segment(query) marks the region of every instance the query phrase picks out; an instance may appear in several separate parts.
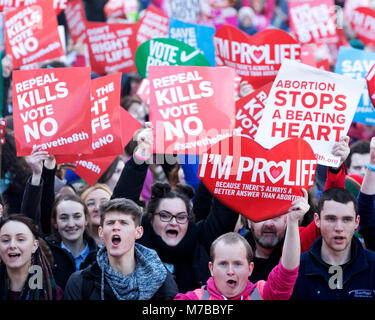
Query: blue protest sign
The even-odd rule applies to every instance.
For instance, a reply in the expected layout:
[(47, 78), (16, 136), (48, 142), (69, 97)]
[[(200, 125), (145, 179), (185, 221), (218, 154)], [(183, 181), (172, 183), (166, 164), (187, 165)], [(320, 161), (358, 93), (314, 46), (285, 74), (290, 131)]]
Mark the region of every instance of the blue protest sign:
[(211, 66), (215, 66), (215, 54), (213, 41), (213, 37), (215, 33), (215, 28), (207, 26), (194, 24), (185, 22), (175, 19), (171, 17), (169, 25), (169, 38), (178, 40), (187, 44), (195, 48), (200, 50), (202, 54), (206, 57), (209, 62)]
[[(364, 79), (369, 71), (375, 63), (375, 53), (358, 49), (346, 47), (340, 47), (338, 57), (335, 68), (335, 72), (349, 77), (353, 79)], [(357, 109), (352, 122), (358, 122), (366, 124), (375, 125), (375, 112), (372, 106), (367, 87), (366, 85), (359, 101)]]

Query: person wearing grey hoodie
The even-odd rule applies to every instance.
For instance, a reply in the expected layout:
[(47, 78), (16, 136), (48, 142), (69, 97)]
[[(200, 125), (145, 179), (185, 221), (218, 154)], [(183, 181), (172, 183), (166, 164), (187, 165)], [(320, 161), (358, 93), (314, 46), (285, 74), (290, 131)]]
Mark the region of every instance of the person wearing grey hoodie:
[(99, 228), (99, 235), (104, 241), (105, 245), (98, 250), (96, 260), (92, 265), (71, 275), (65, 288), (64, 300), (172, 300), (178, 292), (177, 286), (172, 275), (163, 264), (155, 251), (134, 242), (143, 235), (143, 228), (141, 224), (142, 211), (140, 207), (131, 200), (122, 198), (118, 198), (107, 201), (101, 205), (101, 224)]

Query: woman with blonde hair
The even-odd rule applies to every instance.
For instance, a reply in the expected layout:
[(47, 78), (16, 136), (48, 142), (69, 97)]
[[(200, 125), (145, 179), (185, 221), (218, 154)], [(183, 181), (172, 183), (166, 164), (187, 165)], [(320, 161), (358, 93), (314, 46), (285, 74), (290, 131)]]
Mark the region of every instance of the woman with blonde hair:
[(80, 196), (83, 201), (86, 205), (88, 210), (89, 216), (89, 223), (87, 228), (90, 235), (94, 239), (97, 244), (103, 244), (102, 240), (98, 234), (98, 229), (100, 225), (100, 216), (99, 207), (101, 203), (110, 199), (112, 194), (112, 192), (106, 184), (98, 183), (94, 185), (87, 188), (82, 192)]

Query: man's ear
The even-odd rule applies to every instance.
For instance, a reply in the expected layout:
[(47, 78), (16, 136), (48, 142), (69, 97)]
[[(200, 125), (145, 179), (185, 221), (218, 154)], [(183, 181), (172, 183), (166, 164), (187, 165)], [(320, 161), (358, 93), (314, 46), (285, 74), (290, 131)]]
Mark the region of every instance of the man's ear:
[(138, 226), (137, 228), (136, 226), (136, 240), (140, 239), (143, 235), (144, 230), (142, 226)]
[(211, 276), (213, 276), (213, 263), (210, 261), (208, 264), (208, 265), (210, 272)]
[(254, 267), (254, 262), (250, 262), (249, 265), (249, 273), (248, 277), (250, 277), (253, 271)]
[(318, 229), (319, 227), (320, 229), (320, 218), (318, 214), (319, 213), (314, 213), (314, 221)]
[(103, 239), (103, 228), (104, 227), (100, 226), (98, 228), (98, 234), (101, 239)]

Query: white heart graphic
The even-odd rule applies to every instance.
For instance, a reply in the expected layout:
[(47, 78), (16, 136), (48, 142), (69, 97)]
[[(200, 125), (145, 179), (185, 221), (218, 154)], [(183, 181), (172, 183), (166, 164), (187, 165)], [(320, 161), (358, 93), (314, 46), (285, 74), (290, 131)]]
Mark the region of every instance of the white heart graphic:
[[(277, 163), (274, 161), (269, 161), (267, 165), (267, 167), (265, 171), (270, 181), (274, 184), (284, 177), (286, 172), (287, 166), (286, 162), (285, 161), (281, 161)], [(282, 168), (282, 172), (275, 178), (273, 176), (270, 170), (273, 167), (280, 167)]]
[[(249, 51), (252, 60), (256, 63), (259, 64), (265, 59), (268, 48), (269, 47), (264, 45), (258, 46), (253, 45), (251, 46), (250, 47), (250, 53)], [(256, 52), (260, 51), (261, 53), (261, 55), (257, 57), (254, 53), (254, 51)]]

